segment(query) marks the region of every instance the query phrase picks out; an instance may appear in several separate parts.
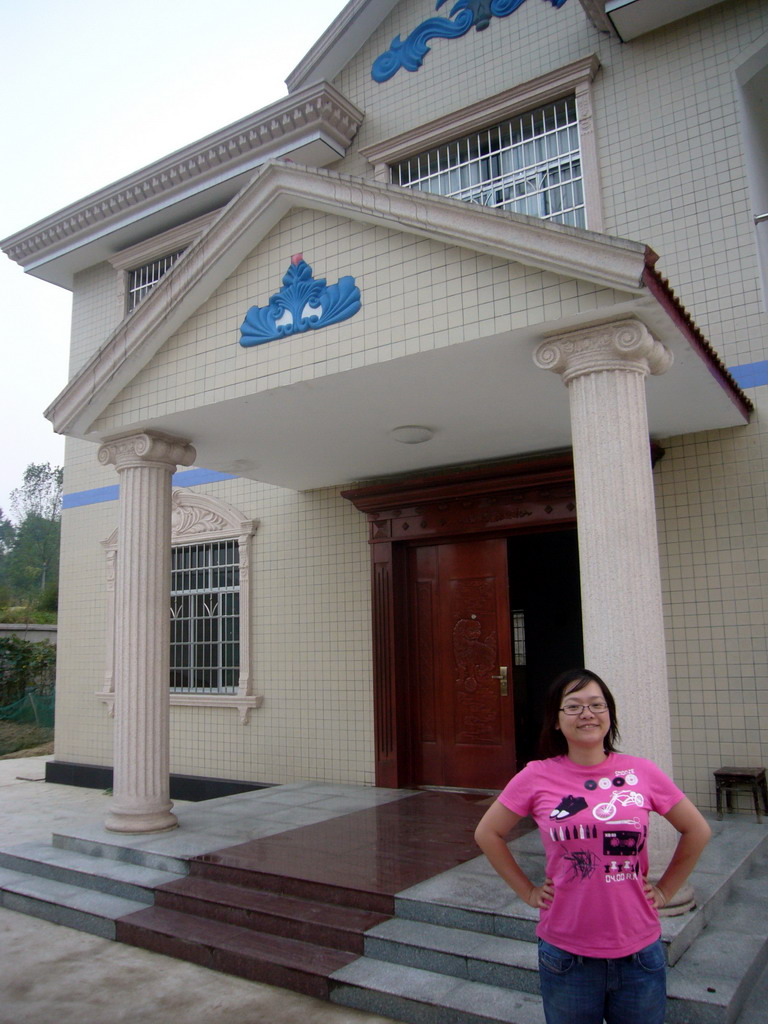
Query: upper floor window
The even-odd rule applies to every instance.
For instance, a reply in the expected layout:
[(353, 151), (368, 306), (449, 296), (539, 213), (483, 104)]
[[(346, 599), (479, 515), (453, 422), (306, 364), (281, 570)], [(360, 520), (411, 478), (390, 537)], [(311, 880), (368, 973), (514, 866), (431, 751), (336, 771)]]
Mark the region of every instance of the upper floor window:
[(602, 199), (591, 85), (600, 68), (598, 57), (591, 55), (436, 118), (432, 122), (416, 124), (401, 133), (360, 148), (360, 153), (373, 165), (375, 180), (530, 215), (599, 232), (603, 231)]
[(579, 128), (575, 96), (570, 96), (418, 154), (391, 166), (392, 183), (478, 204), (500, 208), (584, 228), (586, 223)]
[(214, 211), (179, 226), (144, 240), (109, 257), (109, 262), (117, 271), (118, 296), (123, 316), (136, 309), (152, 289), (207, 228), (219, 212)]
[(171, 254), (163, 256), (141, 266), (128, 271), (127, 301), (127, 311), (131, 312), (146, 296), (162, 277), (173, 265), (183, 253), (183, 249)]

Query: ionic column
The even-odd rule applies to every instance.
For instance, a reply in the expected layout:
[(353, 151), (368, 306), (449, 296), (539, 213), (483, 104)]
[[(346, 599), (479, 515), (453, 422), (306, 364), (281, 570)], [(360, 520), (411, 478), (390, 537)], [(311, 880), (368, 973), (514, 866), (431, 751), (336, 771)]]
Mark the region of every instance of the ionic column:
[(672, 770), (665, 651), (654, 496), (645, 395), (645, 377), (650, 373), (663, 373), (671, 364), (671, 355), (638, 320), (626, 320), (592, 327), (548, 339), (534, 352), (535, 365), (561, 374), (569, 393), (577, 509), (585, 664), (604, 678), (617, 696), (624, 749), (654, 759), (666, 771)]
[[(616, 696), (623, 751), (651, 759), (668, 774), (672, 774), (671, 733), (657, 533), (644, 378), (665, 372), (672, 365), (672, 355), (638, 320), (625, 320), (582, 329), (548, 339), (537, 347), (533, 358), (538, 367), (560, 373), (569, 392), (579, 545), (585, 666), (602, 676)], [(657, 830), (657, 838), (651, 846), (652, 872), (668, 858), (675, 835), (668, 825)]]
[(177, 826), (169, 795), (169, 690), (171, 531), (171, 478), (178, 465), (192, 465), (196, 451), (185, 441), (148, 432), (117, 438), (102, 445), (97, 456), (102, 465), (114, 464), (120, 479), (118, 543), (116, 574), (114, 652), (115, 726), (113, 801), (104, 826), (111, 831), (137, 833), (163, 831)]

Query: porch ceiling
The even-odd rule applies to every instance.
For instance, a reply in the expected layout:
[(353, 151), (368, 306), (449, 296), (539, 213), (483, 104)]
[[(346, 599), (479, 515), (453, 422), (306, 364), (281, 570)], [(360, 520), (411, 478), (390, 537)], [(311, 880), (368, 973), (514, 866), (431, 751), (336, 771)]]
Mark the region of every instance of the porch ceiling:
[[(531, 354), (544, 335), (527, 330), (409, 356), (152, 420), (143, 425), (189, 439), (197, 449), (197, 465), (298, 490), (341, 484), (455, 465), (567, 448), (571, 443), (568, 396), (559, 376), (535, 368)], [(744, 417), (689, 344), (679, 334), (653, 300), (643, 298), (613, 309), (605, 319), (636, 315), (674, 352), (675, 364), (665, 375), (647, 378), (650, 434), (655, 438), (745, 424)], [(405, 425), (425, 426), (435, 433), (426, 443), (406, 444), (393, 439), (392, 429)], [(584, 326), (583, 318), (557, 328)]]

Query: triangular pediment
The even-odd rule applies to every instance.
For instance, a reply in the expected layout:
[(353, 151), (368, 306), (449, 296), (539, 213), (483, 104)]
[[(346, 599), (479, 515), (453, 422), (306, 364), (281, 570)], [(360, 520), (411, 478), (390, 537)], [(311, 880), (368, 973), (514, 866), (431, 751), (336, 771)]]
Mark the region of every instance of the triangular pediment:
[(291, 210), (304, 209), (422, 238), (444, 246), (461, 246), (481, 254), (617, 291), (641, 294), (646, 251), (643, 245), (506, 212), (468, 204), (322, 170), (310, 169), (282, 163), (270, 163), (258, 172), (251, 183), (219, 215), (134, 312), (127, 317), (46, 412), (58, 432), (87, 437), (94, 421), (183, 324), (187, 322)]
[[(559, 379), (534, 367), (533, 350), (547, 336), (627, 317), (637, 317), (674, 353), (675, 371), (654, 379), (649, 391), (649, 419), (656, 436), (744, 423), (744, 399), (652, 266), (655, 256), (638, 243), (326, 171), (276, 163), (267, 165), (211, 224), (55, 401), (48, 413), (58, 431), (96, 442), (143, 428), (190, 440), (197, 450), (197, 465), (300, 490), (405, 471), (567, 447), (570, 439), (568, 404)], [(346, 277), (362, 295), (361, 308), (321, 329), (305, 329), (250, 348), (238, 344), (238, 331), (250, 306), (263, 309), (303, 250), (314, 265), (304, 272), (334, 284)], [(393, 430), (407, 424), (424, 424), (436, 435), (428, 446), (393, 444)]]

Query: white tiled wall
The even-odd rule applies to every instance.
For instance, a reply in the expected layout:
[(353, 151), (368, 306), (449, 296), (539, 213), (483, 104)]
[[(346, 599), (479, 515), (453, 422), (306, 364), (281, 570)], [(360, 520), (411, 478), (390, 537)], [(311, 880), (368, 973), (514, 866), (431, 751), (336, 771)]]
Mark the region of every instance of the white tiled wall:
[[(768, 30), (768, 5), (761, 0), (724, 3), (625, 46), (593, 29), (576, 1), (559, 10), (533, 1), (481, 32), (455, 40), (435, 39), (418, 73), (399, 72), (389, 83), (373, 83), (369, 67), (397, 33), (404, 35), (435, 12), (433, 0), (400, 3), (335, 84), (366, 112), (366, 121), (340, 169), (353, 174), (373, 173), (357, 150), (595, 52), (603, 65), (594, 84), (594, 108), (607, 232), (645, 242), (660, 254), (659, 268), (729, 365), (765, 359), (768, 318), (761, 302), (733, 74), (739, 55)], [(590, 307), (612, 297), (594, 288), (325, 214), (293, 210), (111, 405), (99, 425), (113, 431), (159, 411), (176, 411), (461, 341)], [(253, 644), (256, 687), (265, 704), (244, 727), (232, 710), (172, 709), (174, 771), (273, 782), (308, 777), (371, 783), (373, 772), (368, 561), (364, 519), (331, 489), (301, 494), (236, 479), (205, 488), (262, 522), (253, 544)], [(750, 392), (759, 409), (749, 427), (661, 440), (667, 453), (655, 470), (669, 658), (674, 753), (679, 782), (703, 807), (713, 805), (712, 770), (724, 764), (765, 764), (768, 759), (768, 680), (765, 585), (768, 471), (768, 388)], [(60, 670), (68, 685), (58, 693), (57, 758), (92, 763), (109, 762), (111, 723), (93, 694), (101, 685), (105, 623), (104, 558), (99, 543), (116, 525), (115, 502), (72, 509), (64, 514)], [(309, 337), (244, 350), (236, 343), (243, 311), (278, 290), (289, 254), (302, 251), (317, 275), (333, 281), (349, 273), (365, 285), (365, 303), (359, 316)], [(105, 265), (79, 275), (73, 317), (73, 370), (84, 363), (121, 319), (114, 269)], [(96, 464), (96, 446), (72, 440), (67, 448), (66, 492), (115, 484), (117, 474)]]
[[(255, 693), (263, 696), (263, 707), (252, 711), (249, 724), (240, 724), (236, 709), (172, 708), (172, 770), (181, 773), (279, 783), (307, 778), (373, 783), (370, 611), (366, 520), (333, 489), (300, 493), (239, 479), (208, 485), (204, 491), (233, 504), (246, 517), (261, 521), (252, 543), (252, 644)], [(56, 758), (90, 765), (110, 763), (112, 723), (95, 693), (104, 688), (107, 611), (105, 554), (100, 542), (110, 536), (117, 523), (117, 501), (70, 509), (63, 516), (62, 609), (60, 616), (59, 673), (63, 684), (57, 694)]]
[(726, 765), (766, 765), (768, 761), (768, 661), (766, 624), (768, 620), (768, 505), (766, 489), (768, 474), (768, 389), (762, 387), (749, 392), (761, 413), (748, 428), (700, 433), (661, 441), (667, 453), (655, 470), (671, 696), (671, 717), (675, 768), (681, 787), (704, 807), (712, 806), (714, 795), (713, 770)]

